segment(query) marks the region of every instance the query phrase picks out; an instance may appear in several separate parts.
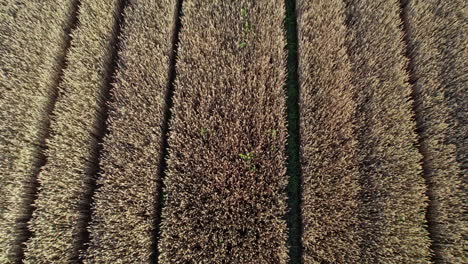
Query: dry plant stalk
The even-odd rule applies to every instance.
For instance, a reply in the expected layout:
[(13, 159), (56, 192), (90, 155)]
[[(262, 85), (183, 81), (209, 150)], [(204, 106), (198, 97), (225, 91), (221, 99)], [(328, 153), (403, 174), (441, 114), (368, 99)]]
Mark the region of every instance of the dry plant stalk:
[(72, 0), (61, 1), (51, 0), (43, 3), (39, 1), (31, 1), (5, 0), (0, 5), (0, 139), (0, 263), (19, 263), (21, 256), (21, 243), (27, 239), (28, 233), (26, 225), (31, 213), (31, 205), (35, 192), (35, 184), (38, 171), (43, 159), (43, 151), (49, 123), (49, 114), (53, 105), (69, 38), (67, 34), (73, 23), (76, 1)]
[(35, 202), (36, 209), (29, 226), (34, 235), (26, 244), (25, 263), (38, 264), (45, 263), (76, 263), (86, 227), (86, 220), (88, 216), (87, 203), (91, 194), (94, 177), (93, 172), (97, 166), (95, 158), (98, 150), (98, 138), (101, 133), (104, 114), (105, 95), (110, 81), (113, 47), (121, 1), (117, 0), (84, 0), (80, 3), (78, 27), (73, 30), (71, 46), (67, 58), (67, 66), (64, 70), (63, 82), (59, 85), (59, 95), (53, 113), (51, 125), (51, 136), (47, 141), (46, 157), (48, 162), (42, 167), (38, 177), (40, 185), (38, 196)]
[(359, 192), (359, 177), (354, 120), (356, 112), (356, 105), (354, 98), (356, 91), (351, 81), (351, 65), (347, 54), (346, 39), (347, 29), (345, 23), (345, 6), (342, 1), (330, 0), (307, 1), (303, 0), (297, 4), (299, 49), (300, 124), (302, 179), (302, 219), (303, 225), (302, 242), (304, 263), (360, 263), (359, 247), (360, 243), (358, 220)]
[(283, 23), (285, 10), (283, 0), (241, 1), (231, 2), (222, 0), (208, 1), (185, 0), (183, 4), (182, 28), (180, 38), (172, 120), (170, 126), (168, 170), (164, 184), (167, 197), (162, 217), (159, 263), (287, 263), (288, 259), (286, 222), (284, 218), (286, 211), (285, 189), (287, 184), (285, 146), (287, 132), (285, 110), (285, 41)]
[[(421, 151), (424, 157), (424, 171), (429, 190), (430, 205), (428, 214), (429, 230), (433, 241), (434, 259), (436, 263), (462, 263), (468, 259), (466, 251), (468, 247), (466, 240), (467, 236), (466, 195), (462, 185), (463, 178), (466, 173), (466, 146), (467, 110), (466, 106), (467, 90), (466, 64), (467, 54), (466, 26), (459, 25), (462, 21), (455, 16), (466, 17), (466, 5), (460, 1), (451, 1), (443, 2), (432, 0), (425, 1), (404, 1), (403, 14), (407, 36), (408, 52), (411, 62), (410, 70), (412, 74), (416, 113), (420, 135)], [(459, 9), (464, 7), (465, 13)]]
[(361, 196), (363, 204), (360, 214), (362, 227), (361, 263), (429, 263), (430, 252), (429, 250), (430, 242), (426, 228), (425, 213), (427, 205), (426, 189), (421, 166), (421, 156), (417, 147), (416, 125), (412, 108), (411, 91), (406, 70), (407, 61), (404, 55), (405, 49), (400, 17), (400, 7), (398, 1), (376, 0), (346, 0), (347, 7), (348, 41), (348, 53), (352, 64), (353, 76), (353, 83), (357, 92), (356, 97), (358, 107), (356, 117), (357, 128), (356, 132), (359, 149), (358, 153), (362, 189)]
[(93, 218), (89, 227), (91, 241), (85, 256), (85, 263), (148, 263), (152, 251), (153, 235), (156, 222), (155, 206), (157, 202), (160, 179), (163, 129), (166, 106), (165, 100), (168, 90), (170, 57), (176, 16), (176, 0), (155, 1), (146, 0), (142, 1), (130, 1), (124, 12), (125, 21), (122, 37), (117, 74), (111, 92), (111, 101), (108, 122), (108, 134), (104, 141), (100, 164), (102, 172), (97, 181), (99, 187), (95, 193), (93, 207)]

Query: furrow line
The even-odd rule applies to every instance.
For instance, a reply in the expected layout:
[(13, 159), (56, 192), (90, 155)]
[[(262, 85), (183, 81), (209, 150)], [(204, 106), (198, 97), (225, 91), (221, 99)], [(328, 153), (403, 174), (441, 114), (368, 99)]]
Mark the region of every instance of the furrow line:
[(51, 133), (46, 143), (47, 147), (45, 153), (47, 162), (41, 169), (38, 178), (39, 183), (38, 196), (34, 205), (36, 209), (29, 224), (33, 236), (26, 242), (25, 263), (80, 263), (79, 252), (84, 249), (87, 238), (86, 225), (90, 217), (89, 204), (95, 185), (98, 168), (99, 144), (105, 131), (106, 103), (113, 72), (121, 14), (125, 1), (115, 0), (101, 0), (97, 1), (83, 0), (80, 4), (78, 17), (79, 25), (73, 30), (71, 46), (66, 59), (67, 61), (54, 110), (51, 125)]

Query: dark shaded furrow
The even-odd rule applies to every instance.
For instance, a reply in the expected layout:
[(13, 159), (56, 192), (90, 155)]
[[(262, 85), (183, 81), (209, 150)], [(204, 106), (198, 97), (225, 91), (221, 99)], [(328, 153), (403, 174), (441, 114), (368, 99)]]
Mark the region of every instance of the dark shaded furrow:
[(302, 251), (302, 244), (301, 240), (302, 232), (301, 207), (301, 175), (300, 152), (299, 113), (299, 88), (297, 68), (298, 68), (298, 44), (297, 33), (296, 10), (296, 0), (285, 0), (286, 14), (285, 24), (287, 45), (286, 43), (287, 55), (287, 78), (286, 82), (287, 104), (288, 135), (287, 144), (287, 173), (289, 180), (287, 189), (288, 199), (288, 211), (287, 215), (289, 252), (290, 263), (295, 264), (301, 263)]
[[(438, 253), (434, 246), (434, 242), (436, 238), (435, 234), (435, 230), (434, 219), (433, 214), (435, 209), (434, 196), (433, 190), (428, 177), (429, 174), (427, 164), (427, 153), (423, 146), (424, 142), (420, 135), (421, 131), (418, 128), (417, 131), (419, 136), (418, 141), (418, 149), (422, 156), (422, 167), (426, 185), (427, 187), (426, 191), (426, 195), (428, 198), (428, 204), (427, 208), (425, 212), (425, 216), (427, 223), (428, 234), (430, 238), (431, 242), (431, 261), (435, 263), (437, 258)], [(404, 34), (404, 40), (408, 47), (409, 40), (408, 31), (408, 22), (406, 18), (405, 8), (407, 0), (400, 0), (402, 9), (401, 16)], [(417, 118), (421, 116), (421, 114), (417, 106), (418, 105), (417, 94), (414, 88), (411, 94), (414, 102), (413, 105), (413, 111), (415, 114), (417, 123), (417, 127), (421, 127), (421, 118)], [(416, 81), (414, 73), (414, 60), (409, 59), (407, 66), (407, 71), (409, 75), (409, 83), (413, 88)], [(411, 58), (409, 49), (407, 47), (406, 54), (407, 58)]]
[(167, 167), (168, 148), (169, 126), (171, 115), (171, 108), (173, 104), (173, 97), (176, 74), (176, 66), (178, 50), (179, 36), (181, 28), (181, 18), (183, 14), (182, 11), (183, 0), (177, 0), (177, 4), (175, 9), (173, 33), (172, 36), (171, 50), (169, 64), (167, 93), (165, 97), (165, 102), (164, 119), (162, 131), (163, 138), (162, 147), (162, 152), (160, 162), (161, 165), (158, 173), (159, 177), (159, 183), (156, 194), (158, 195), (155, 205), (155, 225), (153, 235), (153, 251), (150, 259), (150, 263), (158, 263), (159, 256), (160, 252), (159, 248), (159, 244), (161, 232), (160, 227), (161, 223), (162, 209), (164, 205), (164, 189), (163, 184)]

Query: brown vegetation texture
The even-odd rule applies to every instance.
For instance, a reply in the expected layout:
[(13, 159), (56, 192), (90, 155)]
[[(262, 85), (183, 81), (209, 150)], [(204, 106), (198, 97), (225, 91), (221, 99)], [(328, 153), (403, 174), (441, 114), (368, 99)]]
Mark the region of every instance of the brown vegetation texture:
[(462, 0), (242, 0), (236, 1), (214, 0), (2, 0), (0, 6), (0, 264), (99, 263), (168, 263), (391, 264), (468, 264), (467, 158), (468, 100), (468, 4)]

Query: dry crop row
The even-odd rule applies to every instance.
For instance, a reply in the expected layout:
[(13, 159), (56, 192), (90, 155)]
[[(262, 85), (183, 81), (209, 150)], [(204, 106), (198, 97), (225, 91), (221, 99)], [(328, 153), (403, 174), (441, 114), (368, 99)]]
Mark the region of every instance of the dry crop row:
[(166, 103), (169, 85), (170, 59), (173, 31), (175, 25), (177, 0), (157, 1), (147, 1), (130, 1), (124, 12), (124, 21), (117, 73), (111, 91), (111, 101), (108, 120), (108, 133), (104, 141), (102, 154), (100, 158), (100, 172), (97, 182), (99, 187), (94, 196), (92, 221), (89, 227), (91, 239), (85, 258), (85, 263), (148, 263), (153, 248), (155, 228), (157, 224), (156, 206), (158, 202), (161, 179), (162, 153)]
[(400, 17), (400, 7), (398, 1), (376, 0), (346, 0), (347, 8), (347, 24), (348, 28), (347, 45), (353, 73), (352, 82), (356, 90), (356, 101), (357, 107), (356, 118), (358, 146), (358, 156), (361, 185), (361, 200), (362, 204), (360, 212), (361, 238), (361, 263), (427, 263), (429, 259), (429, 239), (425, 221), (425, 212), (427, 201), (425, 184), (420, 163), (422, 157), (417, 148), (417, 137), (408, 75), (406, 71), (407, 62)]
[(360, 192), (357, 153), (357, 143), (353, 124), (356, 112), (356, 104), (354, 97), (356, 90), (351, 82), (351, 64), (347, 54), (346, 39), (347, 29), (345, 25), (345, 4), (341, 1), (331, 1), (327, 0), (313, 1), (300, 0), (297, 5), (298, 23), (299, 80), (300, 92), (299, 102), (300, 116), (302, 187), (302, 202), (301, 206), (303, 231), (302, 236), (304, 263), (359, 263), (359, 235), (358, 222), (359, 190)]
[(284, 1), (205, 1), (185, 0), (183, 4), (183, 13), (178, 54), (176, 79), (170, 127), (168, 170), (164, 183), (166, 199), (162, 214), (160, 250), (160, 263), (287, 263), (286, 224), (284, 217), (286, 210), (286, 199), (284, 191), (287, 184), (284, 147), (286, 138), (284, 82), (285, 78), (285, 41), (283, 29), (284, 11)]
[[(436, 263), (462, 263), (464, 259), (463, 234), (464, 228), (466, 236), (466, 222), (464, 222), (463, 200), (462, 181), (461, 163), (463, 162), (463, 152), (466, 130), (463, 132), (463, 120), (459, 118), (466, 115), (466, 110), (462, 105), (467, 103), (459, 100), (467, 96), (463, 91), (463, 74), (459, 72), (463, 67), (463, 60), (456, 57), (463, 58), (463, 49), (457, 41), (457, 34), (462, 29), (451, 19), (442, 17), (439, 13), (445, 12), (449, 15), (454, 12), (453, 8), (457, 8), (455, 3), (445, 3), (440, 6), (439, 1), (430, 0), (428, 1), (404, 1), (403, 13), (408, 45), (408, 54), (411, 60), (410, 69), (413, 84), (416, 116), (420, 138), (420, 150), (424, 157), (423, 164), (426, 180), (429, 190), (428, 195), (430, 200), (427, 216), (435, 257)], [(449, 44), (452, 48), (449, 53), (444, 45)], [(460, 155), (457, 163), (457, 151)]]
[(72, 42), (66, 58), (67, 62), (62, 81), (59, 86), (59, 94), (52, 115), (50, 137), (47, 141), (47, 147), (45, 154), (47, 162), (41, 169), (38, 178), (39, 183), (38, 196), (34, 203), (35, 209), (29, 227), (34, 235), (26, 242), (25, 263), (67, 263), (76, 261), (86, 235), (86, 226), (89, 213), (89, 202), (94, 182), (98, 151), (97, 145), (101, 134), (102, 121), (104, 117), (104, 106), (112, 69), (112, 61), (116, 39), (117, 22), (121, 12), (121, 0), (84, 0), (80, 2), (77, 28), (72, 31)]
[(28, 238), (28, 231), (26, 225), (32, 212), (31, 204), (35, 194), (37, 173), (44, 160), (43, 153), (49, 120), (49, 115), (53, 106), (57, 90), (57, 84), (60, 79), (62, 66), (64, 62), (64, 54), (69, 41), (68, 32), (73, 24), (76, 6), (76, 1), (72, 0), (62, 1), (47, 1), (43, 3), (35, 1), (19, 1), (7, 0), (0, 3), (0, 140), (0, 263), (17, 263), (22, 256), (22, 249), (21, 244)]

